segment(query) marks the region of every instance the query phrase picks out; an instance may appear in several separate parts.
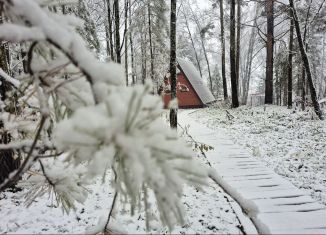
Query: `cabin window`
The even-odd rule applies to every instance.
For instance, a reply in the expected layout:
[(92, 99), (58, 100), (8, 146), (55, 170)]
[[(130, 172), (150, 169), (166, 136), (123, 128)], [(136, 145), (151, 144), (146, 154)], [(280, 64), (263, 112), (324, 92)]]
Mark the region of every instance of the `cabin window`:
[[(177, 91), (182, 92), (189, 92), (189, 87), (188, 89), (187, 85), (179, 83), (177, 85)], [(165, 85), (163, 90), (165, 95), (170, 94), (171, 94), (170, 84), (166, 85)]]
[(178, 90), (181, 92), (189, 92), (189, 88), (184, 84), (178, 84)]

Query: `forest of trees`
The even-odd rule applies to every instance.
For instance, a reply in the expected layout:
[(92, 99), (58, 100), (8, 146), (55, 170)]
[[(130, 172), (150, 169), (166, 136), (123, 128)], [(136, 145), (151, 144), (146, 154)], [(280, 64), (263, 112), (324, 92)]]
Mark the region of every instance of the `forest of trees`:
[[(182, 221), (179, 188), (184, 182), (195, 182), (201, 185), (207, 176), (204, 170), (199, 174), (197, 164), (191, 159), (186, 145), (177, 138), (174, 130), (166, 130), (156, 122), (161, 112), (160, 98), (157, 94), (165, 76), (169, 71), (171, 78), (171, 98), (176, 99), (177, 57), (186, 58), (195, 65), (215, 97), (226, 100), (233, 109), (248, 103), (249, 94), (264, 94), (264, 104), (282, 105), (292, 109), (294, 104), (304, 111), (308, 105), (312, 107), (320, 120), (324, 118), (318, 101), (326, 96), (326, 57), (325, 52), (326, 0), (277, 1), (273, 0), (209, 0), (205, 1), (187, 0), (122, 0), (86, 0), (66, 1), (0, 0), (0, 93), (1, 97), (0, 142), (0, 191), (13, 186), (33, 167), (40, 171), (46, 180), (47, 186), (55, 188), (59, 178), (69, 174), (70, 178), (63, 182), (71, 186), (71, 192), (57, 192), (59, 199), (67, 210), (74, 205), (74, 201), (83, 201), (87, 192), (80, 186), (88, 184), (88, 178), (104, 174), (110, 168), (113, 172), (113, 179), (117, 186), (116, 192), (130, 197), (132, 206), (136, 206), (140, 198), (139, 191), (146, 192), (146, 187), (153, 189), (160, 204), (161, 220), (169, 226), (173, 226), (174, 220), (170, 218), (171, 214), (176, 221)], [(69, 153), (67, 166), (61, 162), (68, 170), (61, 177), (53, 173), (53, 168), (60, 168), (48, 160), (65, 152)], [(30, 203), (43, 189), (38, 179), (34, 179), (29, 197)], [(171, 161), (177, 159), (179, 169), (171, 168), (168, 160), (164, 162), (156, 161), (157, 157), (168, 153)], [(177, 128), (177, 109), (174, 104), (171, 108), (170, 119), (171, 127)], [(103, 122), (114, 122), (116, 129), (107, 124), (90, 124), (96, 117), (92, 114), (98, 114)], [(128, 152), (128, 143), (135, 141), (141, 146), (132, 154)], [(160, 178), (146, 171), (151, 168), (160, 168)], [(81, 178), (85, 160), (92, 169)], [(171, 182), (163, 188), (159, 183), (161, 176)], [(154, 136), (151, 144), (141, 140), (147, 136)], [(144, 166), (131, 164), (135, 159), (142, 162)], [(112, 136), (107, 136), (104, 131), (113, 132)], [(103, 160), (105, 155), (111, 155), (110, 159)], [(83, 141), (88, 141), (88, 146), (82, 146)], [(89, 160), (86, 154), (96, 156)], [(72, 165), (79, 166), (78, 170), (72, 169)], [(129, 183), (137, 179), (135, 186)], [(125, 165), (131, 165), (126, 172)], [(171, 171), (175, 178), (171, 179)]]
[[(249, 94), (258, 93), (264, 94), (266, 104), (286, 105), (291, 108), (293, 101), (300, 105), (302, 110), (307, 105), (312, 105), (320, 118), (318, 100), (326, 96), (324, 59), (325, 61), (325, 21), (326, 15), (325, 4), (323, 0), (314, 1), (308, 0), (294, 2), (266, 0), (267, 1), (245, 0), (233, 1), (211, 0), (202, 4), (194, 0), (178, 0), (176, 10), (176, 56), (188, 59), (194, 63), (213, 94), (218, 98), (230, 99), (232, 108), (247, 103)], [(105, 45), (101, 44), (107, 50), (101, 50), (101, 56), (123, 64), (126, 72), (126, 85), (144, 83), (147, 78), (155, 84), (152, 92), (156, 93), (166, 73), (171, 69), (169, 64), (170, 56), (170, 44), (173, 37), (172, 22), (169, 17), (170, 1), (147, 1), (127, 0), (123, 3), (118, 1), (102, 1), (90, 0), (85, 2), (90, 14), (91, 21), (88, 33), (94, 36), (87, 39), (95, 48), (97, 44), (91, 40), (105, 41)]]

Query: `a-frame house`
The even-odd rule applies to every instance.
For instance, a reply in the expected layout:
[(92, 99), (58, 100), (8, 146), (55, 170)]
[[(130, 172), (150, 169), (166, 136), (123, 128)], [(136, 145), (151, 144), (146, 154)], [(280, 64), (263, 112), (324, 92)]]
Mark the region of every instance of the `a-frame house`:
[[(205, 107), (209, 104), (214, 102), (216, 100), (210, 91), (204, 83), (201, 77), (199, 72), (192, 63), (183, 59), (178, 59), (177, 72), (177, 96), (179, 108), (201, 108)], [(167, 108), (171, 99), (170, 88), (170, 83), (169, 74), (167, 74), (164, 79), (164, 88), (162, 92), (164, 103), (164, 107)]]

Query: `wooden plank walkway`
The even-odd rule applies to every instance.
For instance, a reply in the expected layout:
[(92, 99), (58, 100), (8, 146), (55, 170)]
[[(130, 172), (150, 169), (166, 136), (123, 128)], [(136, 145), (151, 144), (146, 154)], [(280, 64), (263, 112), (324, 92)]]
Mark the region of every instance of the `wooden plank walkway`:
[(317, 202), (309, 195), (296, 187), (291, 183), (266, 167), (259, 159), (252, 157), (250, 153), (238, 145), (233, 143), (230, 137), (221, 130), (212, 130), (201, 124), (189, 117), (190, 111), (181, 111), (179, 120), (182, 126), (190, 125), (189, 132), (195, 140), (211, 145), (215, 148), (207, 153), (207, 158), (218, 173), (225, 181), (236, 195), (230, 195), (235, 198), (241, 198), (241, 200), (237, 200), (240, 205), (246, 212), (249, 217), (254, 224), (259, 234), (326, 234), (326, 206)]

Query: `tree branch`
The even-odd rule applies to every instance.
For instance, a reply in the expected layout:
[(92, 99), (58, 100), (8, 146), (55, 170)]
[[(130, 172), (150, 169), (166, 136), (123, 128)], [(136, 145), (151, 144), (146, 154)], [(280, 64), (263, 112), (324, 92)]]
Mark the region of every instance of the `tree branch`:
[(0, 185), (0, 192), (4, 190), (12, 185), (17, 182), (22, 175), (28, 170), (29, 170), (32, 165), (33, 162), (35, 162), (36, 158), (37, 157), (33, 156), (33, 152), (36, 146), (38, 140), (40, 136), (44, 125), (47, 118), (47, 116), (43, 115), (41, 119), (39, 127), (36, 134), (33, 142), (31, 148), (28, 153), (27, 156), (21, 166), (15, 173), (12, 177), (10, 177), (6, 180)]

